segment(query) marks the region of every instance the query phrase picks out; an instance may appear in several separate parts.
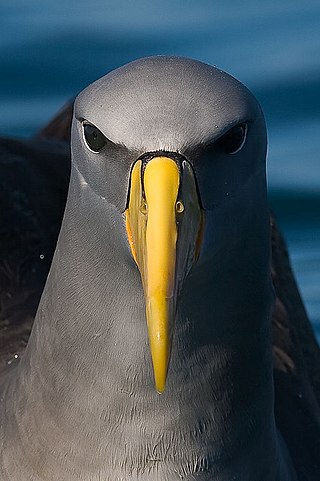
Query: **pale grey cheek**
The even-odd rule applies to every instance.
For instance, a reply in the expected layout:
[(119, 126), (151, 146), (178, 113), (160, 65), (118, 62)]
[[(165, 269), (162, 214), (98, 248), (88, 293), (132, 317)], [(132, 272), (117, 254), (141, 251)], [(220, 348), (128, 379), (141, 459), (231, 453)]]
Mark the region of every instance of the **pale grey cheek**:
[(72, 161), (75, 167), (81, 175), (83, 179), (97, 196), (105, 200), (116, 207), (118, 211), (123, 212), (126, 208), (131, 166), (131, 159), (129, 155), (127, 160), (112, 154), (110, 159), (107, 152), (101, 152), (96, 154), (90, 151), (79, 138), (73, 139), (72, 152)]
[(204, 217), (204, 230), (203, 241), (200, 250), (200, 254), (196, 265), (200, 267), (206, 264), (209, 258), (214, 258), (219, 255), (222, 251), (226, 249), (229, 242), (228, 239), (229, 235), (227, 226), (223, 226), (223, 213), (216, 210), (206, 210)]

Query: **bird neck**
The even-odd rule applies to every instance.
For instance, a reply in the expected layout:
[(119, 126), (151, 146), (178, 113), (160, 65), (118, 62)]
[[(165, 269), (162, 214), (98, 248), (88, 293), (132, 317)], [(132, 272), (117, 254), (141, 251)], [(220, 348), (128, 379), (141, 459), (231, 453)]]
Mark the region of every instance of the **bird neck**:
[[(14, 402), (25, 407), (17, 428), (17, 443), (29, 458), (43, 456), (54, 470), (60, 461), (60, 479), (125, 479), (133, 473), (138, 479), (191, 480), (196, 476), (203, 481), (238, 479), (273, 481), (291, 479), (274, 424), (270, 321), (271, 293), (267, 254), (263, 266), (252, 262), (249, 255), (241, 256), (232, 264), (228, 261), (230, 252), (218, 265), (214, 256), (207, 265), (200, 263), (187, 279), (177, 316), (167, 388), (162, 396), (154, 391), (140, 276), (131, 258), (126, 240), (123, 215), (84, 185), (76, 194), (71, 191), (54, 259), (39, 309), (26, 355), (18, 369), (19, 395)], [(85, 208), (88, 203), (95, 205), (94, 211)], [(33, 439), (32, 445), (26, 445), (26, 439)], [(246, 272), (247, 282), (240, 282)]]

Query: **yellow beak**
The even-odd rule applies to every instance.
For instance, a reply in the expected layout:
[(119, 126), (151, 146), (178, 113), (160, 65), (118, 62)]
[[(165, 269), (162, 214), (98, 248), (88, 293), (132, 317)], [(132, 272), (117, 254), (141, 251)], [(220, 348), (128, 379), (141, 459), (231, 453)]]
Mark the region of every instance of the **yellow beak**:
[[(156, 388), (159, 393), (164, 392), (170, 355), (174, 320), (176, 315), (177, 301), (180, 286), (197, 255), (202, 218), (197, 195), (195, 183), (191, 167), (185, 161), (181, 174), (177, 163), (169, 157), (154, 157), (147, 163), (142, 172), (142, 163), (140, 159), (134, 165), (131, 175), (129, 201), (126, 213), (126, 227), (132, 254), (137, 264), (141, 274), (146, 304), (146, 314), (151, 354), (153, 364)], [(181, 243), (182, 248), (179, 257), (181, 262), (177, 263), (177, 249), (181, 227), (183, 231), (191, 233), (188, 237), (192, 245), (184, 239)], [(191, 223), (194, 228), (188, 229), (182, 227), (190, 227), (190, 219), (185, 219), (188, 214), (192, 216)], [(183, 272), (177, 273), (178, 265)], [(190, 192), (183, 192), (186, 188)]]

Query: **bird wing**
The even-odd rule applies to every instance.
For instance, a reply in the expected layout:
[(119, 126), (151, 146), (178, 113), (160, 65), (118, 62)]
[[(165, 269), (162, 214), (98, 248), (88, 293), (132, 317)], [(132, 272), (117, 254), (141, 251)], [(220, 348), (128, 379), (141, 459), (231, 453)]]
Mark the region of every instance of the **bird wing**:
[(69, 180), (70, 162), (69, 144), (53, 139), (42, 140), (38, 139), (20, 140), (7, 138), (0, 140), (0, 301), (0, 371), (22, 354), (26, 345), (51, 262), (63, 214)]
[(272, 239), (272, 277), (276, 295), (276, 299), (272, 318), (273, 336), (273, 353), (275, 396), (275, 408), (276, 424), (287, 444), (300, 479), (317, 480), (319, 475), (320, 465), (319, 457), (320, 447), (320, 349), (313, 332), (312, 327), (305, 310), (292, 270), (285, 242), (277, 226), (274, 216), (270, 216)]

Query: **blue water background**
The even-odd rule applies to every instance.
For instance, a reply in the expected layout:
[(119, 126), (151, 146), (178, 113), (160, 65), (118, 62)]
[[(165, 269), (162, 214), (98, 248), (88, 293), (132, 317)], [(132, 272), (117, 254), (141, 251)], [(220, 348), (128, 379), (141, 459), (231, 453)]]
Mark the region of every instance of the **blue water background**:
[(278, 217), (287, 239), (296, 275), (313, 324), (320, 340), (320, 158), (319, 154), (320, 126), (320, 0), (269, 0), (265, 2), (254, 0), (207, 0), (117, 1), (97, 0), (87, 1), (11, 0), (0, 4), (0, 135), (29, 136), (48, 120), (64, 103), (92, 81), (124, 63), (142, 56), (158, 54), (173, 54), (193, 57), (218, 66), (232, 74), (248, 86), (257, 96), (265, 111), (269, 133), (269, 153), (268, 170), (270, 202)]

